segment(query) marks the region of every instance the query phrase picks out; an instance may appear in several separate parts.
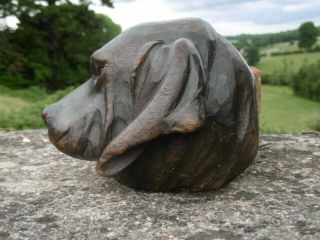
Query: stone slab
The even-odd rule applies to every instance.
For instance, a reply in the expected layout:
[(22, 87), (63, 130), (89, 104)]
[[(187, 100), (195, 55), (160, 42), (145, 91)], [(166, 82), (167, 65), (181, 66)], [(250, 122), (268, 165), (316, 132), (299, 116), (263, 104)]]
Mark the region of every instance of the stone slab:
[(320, 134), (284, 135), (264, 135), (261, 139), (259, 154), (255, 161), (241, 176), (224, 188), (216, 192), (198, 193), (170, 193), (138, 192), (122, 186), (113, 180), (97, 176), (95, 172), (95, 163), (73, 159), (57, 151), (48, 141), (45, 130), (29, 130), (13, 132), (0, 132), (0, 239), (176, 239), (258, 239), (262, 240), (273, 239), (320, 239)]

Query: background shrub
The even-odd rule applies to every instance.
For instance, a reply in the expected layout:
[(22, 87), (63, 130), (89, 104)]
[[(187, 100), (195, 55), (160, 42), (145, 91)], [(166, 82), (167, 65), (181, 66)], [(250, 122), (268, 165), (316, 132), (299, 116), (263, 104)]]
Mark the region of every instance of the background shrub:
[(320, 101), (320, 60), (316, 63), (302, 66), (298, 73), (294, 74), (294, 75), (292, 79), (292, 87), (294, 91), (295, 94), (304, 97), (314, 100)]
[(116, 36), (121, 32), (120, 26), (116, 24), (108, 17), (104, 15), (98, 14), (89, 9), (88, 5), (59, 4), (40, 8), (32, 14), (22, 14), (19, 18), (20, 22), (16, 30), (5, 29), (0, 31), (0, 85), (18, 89), (37, 85), (45, 88), (51, 91), (65, 88), (66, 86), (79, 85), (91, 76), (89, 67), (90, 55), (97, 49), (101, 47)]

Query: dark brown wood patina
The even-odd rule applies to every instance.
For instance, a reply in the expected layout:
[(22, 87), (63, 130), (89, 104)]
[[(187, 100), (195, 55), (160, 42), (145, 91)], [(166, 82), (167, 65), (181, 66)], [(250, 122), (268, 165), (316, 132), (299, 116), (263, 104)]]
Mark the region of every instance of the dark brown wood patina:
[(258, 116), (254, 78), (248, 66), (233, 46), (225, 39), (214, 31), (206, 21), (191, 18), (171, 21), (141, 24), (127, 30), (100, 49), (93, 53), (91, 60), (92, 78), (58, 102), (47, 107), (42, 114), (48, 128), (50, 141), (60, 150), (73, 157), (97, 161), (97, 172), (102, 175), (111, 176), (121, 183), (137, 189), (166, 191), (186, 189), (192, 191), (217, 190), (245, 170), (256, 155), (258, 147)]

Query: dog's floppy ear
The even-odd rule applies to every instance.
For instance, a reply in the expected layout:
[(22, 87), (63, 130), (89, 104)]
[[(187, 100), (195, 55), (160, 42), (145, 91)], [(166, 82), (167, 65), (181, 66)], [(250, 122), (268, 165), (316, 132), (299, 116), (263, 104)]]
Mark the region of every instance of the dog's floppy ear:
[(134, 119), (116, 138), (111, 141), (105, 149), (98, 163), (97, 168), (98, 172), (108, 175), (113, 175), (118, 173), (136, 159), (143, 150), (143, 144), (163, 134), (167, 134), (175, 132), (185, 133), (189, 133), (194, 131), (204, 124), (204, 108), (201, 95), (205, 79), (201, 58), (193, 43), (187, 39), (180, 39), (169, 45), (158, 42), (153, 42), (143, 46), (140, 51), (137, 60), (133, 65), (133, 75), (131, 79), (133, 97), (134, 113)]

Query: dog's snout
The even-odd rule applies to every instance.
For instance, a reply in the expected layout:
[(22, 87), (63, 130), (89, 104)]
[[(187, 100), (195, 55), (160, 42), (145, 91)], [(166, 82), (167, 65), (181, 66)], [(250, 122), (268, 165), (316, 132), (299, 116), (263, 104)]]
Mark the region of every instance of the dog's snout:
[(47, 116), (47, 113), (45, 108), (41, 113), (42, 120), (43, 118), (45, 120)]
[(48, 118), (48, 112), (46, 107), (41, 113), (41, 116), (45, 124), (48, 125), (48, 121), (49, 123)]
[(58, 115), (58, 110), (56, 106), (54, 105), (52, 105), (47, 107), (41, 112), (41, 116), (44, 122), (49, 129), (50, 132), (51, 130), (53, 137), (53, 139), (58, 140), (62, 138), (68, 132), (69, 128), (64, 121), (61, 120)]
[(51, 121), (50, 120), (50, 118), (51, 118), (55, 116), (55, 107), (51, 106), (46, 107), (41, 113), (41, 116), (44, 122), (48, 127)]

